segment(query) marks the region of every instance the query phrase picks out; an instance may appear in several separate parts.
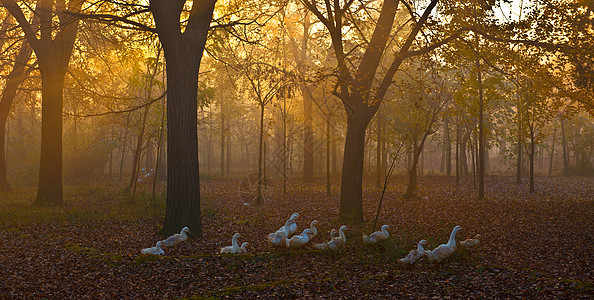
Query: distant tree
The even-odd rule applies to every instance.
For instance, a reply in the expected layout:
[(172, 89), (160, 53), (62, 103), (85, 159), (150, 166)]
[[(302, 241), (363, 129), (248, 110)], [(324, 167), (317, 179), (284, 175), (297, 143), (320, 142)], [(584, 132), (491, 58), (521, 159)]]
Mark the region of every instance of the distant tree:
[(37, 195), (35, 203), (42, 204), (59, 205), (63, 203), (62, 179), (62, 125), (63, 91), (65, 78), (79, 26), (79, 19), (75, 14), (79, 13), (85, 0), (56, 1), (37, 1), (35, 9), (36, 20), (31, 22), (27, 20), (25, 13), (34, 13), (23, 9), (15, 0), (0, 0), (0, 1), (17, 21), (24, 33), (27, 40), (37, 57), (42, 81), (42, 124), (40, 169)]
[(443, 110), (452, 98), (452, 93), (458, 84), (454, 80), (453, 76), (440, 67), (437, 63), (427, 57), (414, 63), (407, 64), (408, 68), (402, 67), (406, 75), (396, 80), (396, 84), (400, 86), (401, 92), (396, 95), (397, 112), (392, 122), (399, 124), (403, 135), (408, 136), (411, 143), (412, 160), (408, 170), (408, 183), (404, 198), (412, 198), (416, 196), (418, 187), (417, 180), (419, 159), (423, 151), (427, 138), (437, 131), (436, 125), (442, 116)]
[[(320, 3), (316, 1), (300, 0), (310, 10), (329, 32), (337, 62), (339, 90), (335, 93), (343, 102), (347, 115), (347, 128), (344, 152), (340, 201), (340, 220), (357, 224), (363, 222), (362, 197), (362, 184), (365, 142), (365, 132), (370, 121), (374, 116), (392, 83), (394, 75), (406, 58), (428, 52), (455, 38), (459, 33), (430, 44), (421, 50), (411, 51), (417, 36), (429, 18), (438, 1), (432, 0), (418, 19), (411, 9), (413, 28), (400, 36), (401, 41), (393, 55), (383, 55), (390, 52), (389, 42), (393, 34), (392, 30), (405, 23), (407, 18), (400, 18), (395, 22), (401, 2), (389, 0), (377, 4), (359, 3), (352, 8), (354, 1), (339, 1)], [(345, 27), (352, 22), (347, 17), (354, 17), (353, 10), (362, 12), (372, 8), (379, 13), (374, 23), (363, 32), (372, 32), (371, 38), (361, 36), (361, 48), (354, 53), (362, 56), (355, 67), (349, 56), (351, 49), (345, 49)], [(391, 57), (386, 64), (385, 73), (377, 74), (383, 57)], [(402, 3), (407, 9), (411, 8), (408, 4)]]
[[(4, 85), (0, 99), (0, 191), (10, 191), (11, 189), (7, 176), (5, 144), (6, 123), (14, 101), (18, 88), (25, 79), (28, 71), (27, 63), (30, 59), (32, 52), (30, 47), (26, 41), (23, 41), (18, 49), (14, 51), (6, 51), (5, 53), (9, 53), (14, 61), (12, 68), (9, 72)], [(4, 45), (10, 40), (5, 33), (8, 28), (13, 22), (10, 21), (10, 16), (7, 16), (0, 30), (0, 49), (4, 49)], [(13, 52), (17, 53), (13, 56)]]

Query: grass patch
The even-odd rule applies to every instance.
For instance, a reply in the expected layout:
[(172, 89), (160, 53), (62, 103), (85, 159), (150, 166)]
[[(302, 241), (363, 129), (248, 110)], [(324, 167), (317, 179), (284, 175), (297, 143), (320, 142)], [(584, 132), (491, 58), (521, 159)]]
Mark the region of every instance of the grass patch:
[(228, 287), (215, 291), (207, 293), (207, 295), (200, 298), (189, 298), (192, 299), (208, 299), (211, 297), (215, 297), (215, 298), (233, 295), (246, 291), (253, 291), (255, 292), (260, 291), (276, 286), (292, 283), (294, 281), (286, 280), (280, 280), (272, 282), (236, 287)]
[(560, 281), (564, 282), (568, 282), (576, 284), (575, 289), (578, 290), (585, 292), (591, 292), (593, 289), (593, 283), (589, 281), (585, 281), (574, 279), (563, 279)]
[(134, 263), (139, 264), (147, 263), (157, 261), (162, 259), (165, 257), (158, 255), (149, 254), (147, 255), (141, 255), (134, 258)]
[(34, 205), (36, 188), (16, 188), (13, 192), (5, 193), (0, 199), (0, 215), (4, 216), (0, 220), (0, 228), (11, 228), (23, 225), (55, 223), (67, 223), (96, 221), (125, 220), (133, 221), (149, 217), (160, 216), (164, 215), (165, 207), (165, 195), (159, 192), (153, 200), (152, 194), (148, 192), (138, 191), (133, 204), (123, 197), (119, 188), (111, 185), (86, 185), (82, 186), (64, 186), (64, 203), (60, 206), (44, 206)]
[(115, 265), (121, 261), (124, 257), (122, 255), (114, 253), (104, 253), (97, 249), (89, 247), (84, 246), (79, 243), (67, 243), (65, 246), (66, 249), (74, 253), (80, 253), (95, 259), (99, 259), (103, 260), (107, 262), (111, 265)]

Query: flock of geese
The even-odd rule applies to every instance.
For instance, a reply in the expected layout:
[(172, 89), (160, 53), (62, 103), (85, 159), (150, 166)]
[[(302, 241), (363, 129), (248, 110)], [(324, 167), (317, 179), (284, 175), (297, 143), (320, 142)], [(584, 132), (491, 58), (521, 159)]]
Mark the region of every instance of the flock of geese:
[[(309, 228), (304, 229), (300, 234), (296, 234), (297, 230), (297, 226), (296, 221), (299, 217), (299, 213), (293, 213), (283, 226), (273, 233), (268, 234), (267, 239), (270, 243), (276, 246), (283, 246), (294, 249), (302, 247), (308, 244), (318, 233), (316, 226), (320, 223), (316, 220), (311, 222)], [(412, 265), (420, 259), (425, 257), (432, 263), (438, 263), (446, 259), (454, 253), (457, 247), (456, 240), (456, 234), (463, 228), (458, 225), (454, 227), (446, 244), (442, 244), (432, 250), (425, 250), (426, 240), (419, 241), (416, 249), (411, 250), (406, 257), (398, 260), (402, 264)], [(162, 241), (158, 241), (155, 247), (147, 248), (141, 250), (141, 254), (165, 255), (164, 251), (161, 247), (171, 247), (187, 240), (188, 227), (184, 227), (179, 234), (175, 234)], [(321, 250), (336, 250), (342, 247), (346, 244), (346, 237), (344, 231), (348, 228), (345, 224), (338, 229), (338, 236), (336, 229), (332, 229), (330, 233), (330, 240), (326, 242), (312, 245), (315, 248)], [(220, 254), (236, 254), (247, 253), (247, 248), (248, 242), (243, 242), (240, 247), (238, 240), (240, 233), (235, 233), (232, 237), (232, 245), (224, 247), (220, 249)], [(363, 234), (362, 238), (365, 243), (374, 244), (389, 238), (390, 225), (382, 225), (380, 231), (374, 232), (368, 236)], [(479, 244), (480, 235), (476, 235), (474, 239), (469, 239), (459, 242), (460, 246), (466, 249), (473, 248)]]

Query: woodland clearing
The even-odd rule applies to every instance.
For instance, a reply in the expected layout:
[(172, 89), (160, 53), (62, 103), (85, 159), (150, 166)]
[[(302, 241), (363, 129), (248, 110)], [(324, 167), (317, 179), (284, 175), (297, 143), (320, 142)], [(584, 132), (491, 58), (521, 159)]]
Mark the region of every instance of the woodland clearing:
[[(161, 223), (165, 205), (162, 194), (153, 201), (149, 194), (140, 193), (133, 204), (106, 186), (66, 187), (65, 206), (56, 208), (31, 206), (34, 190), (18, 189), (0, 197), (0, 299), (67, 298), (265, 298), (383, 298), (396, 297), (400, 299), (463, 298), (552, 298), (591, 299), (594, 295), (592, 284), (594, 280), (594, 231), (594, 178), (570, 177), (537, 178), (537, 193), (529, 194), (527, 184), (516, 185), (512, 177), (486, 177), (486, 201), (477, 201), (471, 177), (463, 179), (457, 188), (453, 177), (420, 177), (420, 199), (402, 200), (406, 178), (394, 177), (387, 191), (377, 225), (391, 224), (390, 238), (385, 242), (370, 246), (361, 242), (361, 234), (371, 231), (381, 192), (369, 183), (364, 188), (365, 223), (359, 226), (348, 225), (346, 248), (336, 252), (320, 252), (309, 245), (297, 251), (271, 246), (264, 237), (279, 228), (293, 212), (299, 212), (299, 233), (315, 218), (320, 223), (314, 243), (326, 242), (330, 229), (338, 227), (338, 197), (326, 197), (323, 182), (305, 184), (297, 180), (289, 181), (286, 195), (282, 190), (282, 183), (274, 181), (263, 206), (245, 205), (238, 192), (239, 180), (205, 180), (201, 181), (203, 238), (193, 238), (174, 248), (166, 249), (166, 256), (140, 256), (140, 249), (153, 246), (163, 236), (156, 235)], [(447, 241), (451, 229), (458, 224), (464, 227), (457, 237), (461, 240), (481, 234), (481, 244), (472, 251), (459, 250), (447, 260), (434, 266), (423, 260), (411, 267), (403, 267), (396, 262), (414, 248), (420, 239), (427, 239), (429, 250)], [(228, 245), (234, 232), (241, 232), (240, 242), (249, 241), (249, 254), (219, 255), (219, 248)], [(339, 194), (335, 183), (331, 193)]]

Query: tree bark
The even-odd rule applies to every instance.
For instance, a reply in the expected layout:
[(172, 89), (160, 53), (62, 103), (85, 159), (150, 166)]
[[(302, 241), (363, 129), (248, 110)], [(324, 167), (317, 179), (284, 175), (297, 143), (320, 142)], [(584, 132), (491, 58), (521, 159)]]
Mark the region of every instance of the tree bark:
[(225, 178), (225, 117), (224, 112), (222, 106), (221, 107), (221, 121), (220, 142), (220, 175)]
[(478, 191), (478, 200), (483, 200), (485, 195), (484, 194), (484, 187), (485, 165), (485, 144), (484, 123), (483, 116), (484, 112), (483, 105), (483, 94), (481, 73), (480, 58), (477, 61), (477, 74), (478, 78), (479, 98), (479, 113), (478, 136), (478, 140), (479, 146), (478, 153), (478, 182), (479, 186)]
[(530, 172), (529, 177), (530, 175), (529, 182), (529, 192), (532, 193), (534, 192), (534, 164), (535, 144), (535, 140), (533, 128), (531, 125), (530, 132), (530, 150), (529, 154)]
[(460, 180), (460, 130), (460, 126), (458, 118), (456, 118), (457, 122), (456, 123), (456, 152), (455, 154), (456, 158), (456, 162), (455, 164), (456, 168), (455, 172), (456, 180), (456, 186), (459, 186)]
[(123, 177), (123, 169), (125, 157), (126, 150), (126, 146), (128, 137), (129, 126), (130, 114), (127, 114), (126, 119), (126, 125), (124, 133), (124, 137), (122, 141), (122, 146), (120, 163), (119, 170), (119, 177), (118, 181), (121, 182)]
[(330, 115), (326, 116), (326, 194), (327, 196), (331, 196), (331, 184), (330, 157), (330, 138), (331, 140), (330, 131)]
[(563, 157), (563, 172), (564, 176), (568, 176), (569, 162), (567, 147), (567, 144), (565, 132), (565, 128), (564, 124), (565, 124), (563, 117), (560, 118), (561, 128), (562, 141)]
[(255, 205), (261, 205), (263, 201), (262, 189), (263, 179), (262, 180), (263, 174), (263, 149), (264, 145), (263, 141), (264, 125), (264, 109), (265, 107), (262, 103), (260, 106), (260, 122), (258, 156), (258, 168), (257, 191), (257, 195)]
[(364, 163), (365, 133), (369, 121), (361, 117), (347, 117), (347, 129), (345, 143), (341, 184), (340, 211), (339, 217), (341, 221), (348, 223), (359, 223), (363, 222), (362, 202), (362, 180)]
[(383, 155), (382, 154), (383, 146), (384, 140), (383, 142), (382, 127), (382, 121), (383, 123), (382, 117), (381, 104), (376, 114), (377, 130), (377, 138), (376, 161), (376, 185), (377, 189), (382, 188), (384, 171), (383, 168), (382, 159)]
[(204, 50), (216, 0), (194, 2), (184, 32), (180, 29), (180, 16), (186, 0), (151, 0), (149, 6), (154, 18), (159, 38), (163, 47), (166, 61), (167, 83), (167, 194), (165, 219), (161, 233), (168, 234), (178, 232), (185, 226), (189, 227), (192, 235), (202, 236), (202, 231), (200, 211), (200, 200), (197, 125), (197, 103), (198, 77), (200, 63)]
[(519, 104), (519, 95), (518, 97), (518, 133), (517, 150), (516, 177), (516, 184), (521, 184), (522, 180), (522, 176), (521, 172), (522, 166), (522, 136), (523, 138), (522, 129), (522, 113), (520, 110), (521, 108)]
[(468, 176), (470, 172), (469, 171), (468, 165), (467, 146), (470, 139), (471, 132), (469, 129), (462, 137), (462, 138), (460, 142), (460, 168), (461, 176)]
[(552, 170), (554, 154), (556, 138), (556, 126), (553, 131), (552, 144), (550, 154), (549, 167), (548, 172), (548, 176), (551, 176), (552, 174)]
[(143, 148), (144, 148), (144, 136), (148, 114), (151, 105), (147, 105), (144, 109), (137, 138), (136, 146), (133, 153), (133, 158), (132, 167), (129, 184), (124, 190), (127, 194), (132, 191), (131, 201), (134, 202), (134, 197), (136, 189), (137, 182), (140, 165), (140, 160)]
[(417, 168), (419, 163), (419, 159), (422, 153), (424, 148), (424, 144), (430, 132), (425, 132), (418, 145), (416, 139), (413, 143), (412, 148), (412, 160), (411, 165), (408, 171), (409, 175), (407, 188), (405, 193), (403, 197), (406, 199), (410, 199), (416, 197), (417, 192), (418, 188), (418, 184), (417, 179), (418, 179)]
[(60, 72), (51, 67), (41, 68), (42, 80), (42, 114), (41, 137), (41, 154), (37, 197), (35, 203), (39, 205), (61, 205), (63, 201), (62, 176), (62, 122), (63, 92), (65, 72)]
[(451, 176), (451, 163), (452, 157), (451, 140), (449, 127), (449, 123), (447, 119), (445, 119), (444, 122), (444, 136), (445, 158), (445, 164), (446, 174), (448, 177)]

